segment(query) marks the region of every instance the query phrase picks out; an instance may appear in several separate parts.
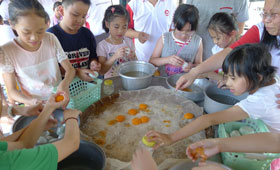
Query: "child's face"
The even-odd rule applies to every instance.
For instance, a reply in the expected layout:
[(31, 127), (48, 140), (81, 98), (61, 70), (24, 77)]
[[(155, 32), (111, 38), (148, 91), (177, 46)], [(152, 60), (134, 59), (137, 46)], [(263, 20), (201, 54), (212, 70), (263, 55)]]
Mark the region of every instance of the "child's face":
[(112, 38), (116, 40), (123, 40), (123, 38), (128, 28), (128, 22), (126, 18), (124, 17), (117, 17), (110, 22), (111, 23), (106, 22), (106, 26), (109, 30), (109, 32)]
[(63, 6), (63, 17), (62, 22), (70, 31), (74, 33), (78, 32), (78, 31), (84, 24), (86, 20), (87, 13), (90, 6), (80, 1), (78, 1), (69, 6), (65, 8)]
[(226, 48), (232, 43), (233, 35), (228, 35), (211, 29), (208, 29), (210, 35), (214, 43), (220, 47), (221, 48)]
[(54, 13), (56, 18), (60, 18), (61, 16), (61, 14), (59, 8), (61, 8), (61, 6), (59, 6), (55, 8)]
[(188, 22), (181, 30), (175, 29), (175, 37), (180, 40), (182, 41), (186, 41), (193, 35), (195, 31), (191, 31), (191, 26)]
[(29, 50), (36, 50), (40, 47), (41, 43), (42, 40), (45, 34), (47, 27), (47, 25), (45, 19), (33, 13), (30, 14), (25, 16), (19, 17), (17, 23), (13, 26), (12, 26), (15, 31), (17, 32), (18, 36), (18, 42), (24, 49)]
[(245, 77), (244, 76), (240, 76), (240, 78), (235, 72), (234, 77), (232, 73), (230, 73), (224, 77), (226, 77), (226, 85), (234, 95), (238, 96), (241, 95), (247, 91), (248, 87), (248, 83)]

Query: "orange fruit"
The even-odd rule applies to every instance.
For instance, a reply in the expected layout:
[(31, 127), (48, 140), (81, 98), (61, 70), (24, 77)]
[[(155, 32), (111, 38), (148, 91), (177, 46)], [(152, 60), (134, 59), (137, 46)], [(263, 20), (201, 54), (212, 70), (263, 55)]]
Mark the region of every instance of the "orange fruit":
[(64, 96), (60, 95), (59, 95), (55, 97), (55, 101), (58, 102), (60, 102), (64, 100)]
[(142, 116), (141, 119), (142, 123), (146, 123), (149, 122), (150, 118), (146, 116)]
[(123, 115), (120, 115), (116, 116), (115, 120), (118, 122), (123, 122), (125, 120), (125, 116)]
[(142, 123), (141, 119), (137, 118), (133, 118), (135, 119), (132, 119), (132, 124), (135, 125), (140, 125)]
[(146, 104), (139, 104), (139, 108), (140, 110), (144, 110), (147, 109), (148, 105)]
[(193, 119), (194, 117), (195, 116), (191, 113), (186, 113), (185, 115), (184, 113), (184, 118), (187, 119)]
[(117, 121), (115, 120), (110, 120), (108, 123), (108, 125), (113, 125), (117, 123)]
[(128, 109), (128, 114), (131, 115), (136, 115), (138, 112), (138, 110), (134, 109), (130, 109), (129, 111)]
[(199, 147), (195, 149), (196, 150), (191, 151), (191, 154), (196, 161), (200, 156), (201, 160), (202, 161), (206, 161), (207, 160), (207, 156), (204, 152), (204, 148), (203, 147)]

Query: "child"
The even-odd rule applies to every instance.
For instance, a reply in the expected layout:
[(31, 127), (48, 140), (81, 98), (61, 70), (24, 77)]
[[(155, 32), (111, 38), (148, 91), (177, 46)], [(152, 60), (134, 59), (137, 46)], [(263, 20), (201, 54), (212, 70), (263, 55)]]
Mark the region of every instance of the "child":
[[(197, 27), (199, 16), (197, 8), (191, 5), (181, 4), (176, 10), (174, 15), (173, 22), (175, 29), (173, 32), (167, 32), (162, 35), (158, 41), (153, 53), (152, 58), (151, 56), (150, 62), (156, 66), (160, 66), (159, 69), (161, 76), (168, 76), (179, 73), (184, 72), (188, 72), (193, 66), (202, 63), (202, 41), (200, 37), (195, 33)], [(183, 66), (185, 62), (190, 66)]]
[(280, 132), (280, 126), (279, 111), (277, 106), (275, 93), (279, 91), (280, 82), (274, 76), (276, 70), (275, 67), (271, 66), (271, 55), (262, 45), (252, 44), (248, 44), (235, 48), (226, 58), (222, 67), (227, 79), (226, 84), (232, 93), (236, 95), (240, 95), (246, 92), (249, 92), (249, 96), (232, 107), (226, 110), (201, 116), (177, 131), (171, 134), (164, 134), (153, 131), (148, 132), (146, 135), (157, 142), (156, 148), (165, 145), (169, 145), (177, 141), (194, 134), (210, 126), (232, 121), (242, 120), (249, 117), (263, 120), (267, 125), (271, 131)]
[(63, 17), (62, 21), (58, 24), (48, 29), (47, 31), (52, 33), (56, 35), (61, 44), (63, 49), (68, 57), (72, 65), (76, 70), (77, 75), (84, 81), (90, 81), (94, 80), (88, 74), (94, 74), (94, 72), (89, 69), (89, 66), (92, 65), (94, 71), (100, 71), (101, 67), (100, 63), (98, 61), (96, 53), (96, 42), (93, 34), (87, 28), (83, 27), (87, 14), (90, 4), (90, 0), (63, 0), (62, 4), (61, 13)]
[[(77, 116), (78, 117), (81, 111), (73, 110), (64, 110), (64, 121), (66, 125), (65, 133), (64, 134), (64, 138), (51, 144), (47, 144), (34, 147), (38, 139), (44, 130), (47, 130), (53, 127), (53, 122), (48, 121), (51, 115), (55, 109), (60, 108), (64, 106), (68, 103), (69, 99), (66, 93), (60, 92), (59, 93), (52, 95), (46, 104), (44, 108), (38, 117), (31, 122), (27, 127), (20, 130), (8, 136), (4, 137), (0, 137), (0, 152), (1, 156), (0, 163), (0, 169), (21, 170), (37, 169), (44, 170), (57, 170), (57, 163), (59, 162), (68, 156), (73, 152), (79, 148), (80, 138), (78, 122)], [(64, 100), (60, 102), (56, 102), (55, 99), (57, 95), (64, 95)], [(0, 118), (2, 113), (6, 111), (0, 103)]]
[(118, 76), (119, 68), (119, 64), (129, 61), (134, 60), (135, 56), (134, 50), (135, 50), (133, 42), (131, 39), (124, 36), (127, 30), (129, 21), (130, 20), (129, 15), (125, 8), (120, 5), (113, 5), (108, 7), (105, 13), (103, 21), (103, 28), (105, 32), (110, 34), (109, 37), (99, 43), (97, 47), (97, 53), (99, 60), (102, 65), (101, 73), (105, 75), (105, 79), (113, 76)]
[[(14, 40), (2, 46), (2, 48), (4, 55), (0, 55), (1, 70), (4, 74), (3, 75), (4, 81), (7, 88), (9, 98), (14, 102), (15, 101), (29, 105), (33, 105), (42, 101), (47, 100), (52, 92), (54, 87), (58, 86), (57, 90), (69, 93), (69, 86), (75, 75), (75, 71), (72, 67), (60, 44), (54, 35), (45, 32), (47, 26), (46, 19), (47, 14), (44, 10), (43, 6), (36, 0), (23, 0), (19, 1), (11, 1), (9, 5), (9, 14), (12, 27), (17, 33), (19, 35)], [(66, 72), (64, 79), (62, 81), (58, 63), (60, 63)], [(21, 87), (21, 92), (16, 89), (17, 80)]]
[(148, 62), (152, 54), (158, 40), (162, 34), (170, 30), (173, 16), (176, 6), (174, 0), (130, 0), (126, 7), (129, 13), (130, 17), (129, 29), (126, 33), (126, 37), (135, 38), (136, 55), (139, 60)]
[(53, 7), (54, 15), (51, 19), (50, 27), (51, 25), (51, 27), (58, 24), (62, 19), (62, 15), (60, 14), (60, 10), (62, 3), (58, 1), (54, 3)]
[[(212, 16), (208, 25), (208, 31), (215, 45), (212, 49), (212, 53), (215, 54), (230, 46), (232, 44), (237, 40), (238, 40), (238, 29), (237, 22), (234, 16), (231, 14), (220, 12), (222, 13), (217, 13)], [(222, 74), (222, 70), (220, 69), (214, 72), (210, 72), (202, 75), (202, 77), (207, 77), (214, 80), (219, 81), (220, 81), (224, 78), (219, 74)], [(220, 73), (218, 74), (217, 74), (215, 73)]]

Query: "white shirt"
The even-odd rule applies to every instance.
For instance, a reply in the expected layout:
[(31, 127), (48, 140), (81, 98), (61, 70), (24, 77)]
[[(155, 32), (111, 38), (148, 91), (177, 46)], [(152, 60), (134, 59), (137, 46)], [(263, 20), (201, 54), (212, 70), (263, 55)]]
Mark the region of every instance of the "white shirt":
[(131, 19), (134, 24), (134, 29), (140, 32), (144, 32), (150, 35), (149, 40), (144, 43), (145, 44), (140, 43), (138, 39), (135, 39), (136, 57), (137, 55), (138, 60), (144, 61), (148, 62), (153, 52), (155, 47), (158, 40), (162, 34), (169, 31), (173, 19), (173, 15), (176, 9), (176, 4), (175, 6), (174, 0), (158, 0), (157, 4), (154, 6), (147, 0), (131, 0), (128, 4), (127, 8), (130, 16), (134, 16)]
[(106, 9), (111, 5), (111, 1), (109, 0), (91, 0), (91, 4), (90, 8), (88, 12), (88, 16), (87, 21), (89, 23), (90, 27), (90, 29), (94, 35), (95, 36), (97, 36), (105, 32), (105, 31), (102, 27), (102, 23)]
[(8, 20), (9, 19), (8, 6), (10, 0), (3, 0), (3, 1), (0, 6), (0, 14), (3, 18), (3, 20)]
[(38, 0), (38, 2), (40, 2), (42, 6), (43, 6), (45, 10), (48, 14), (50, 18), (54, 15), (53, 7), (54, 3), (58, 0)]
[(275, 84), (269, 86), (263, 87), (259, 89), (254, 93), (250, 95), (245, 99), (236, 104), (237, 106), (241, 107), (241, 109), (247, 113), (250, 118), (256, 119), (260, 119), (268, 126), (271, 131), (276, 132), (280, 132), (280, 109), (276, 107), (278, 106), (276, 102), (277, 98), (275, 95), (279, 93), (280, 89), (280, 85), (279, 78), (277, 78), (276, 77), (277, 81)]
[(11, 27), (12, 26), (6, 25), (0, 25), (0, 36), (1, 34), (0, 38), (1, 36), (0, 41), (0, 46), (1, 46), (6, 43), (12, 40), (16, 37)]

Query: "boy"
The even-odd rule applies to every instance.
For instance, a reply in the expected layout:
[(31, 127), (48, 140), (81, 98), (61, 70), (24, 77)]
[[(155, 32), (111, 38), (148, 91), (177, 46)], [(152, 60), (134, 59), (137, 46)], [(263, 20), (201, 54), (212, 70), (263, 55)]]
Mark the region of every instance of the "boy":
[[(101, 65), (98, 61), (96, 50), (96, 42), (93, 34), (87, 28), (83, 27), (87, 14), (90, 4), (90, 0), (62, 0), (62, 7), (60, 12), (63, 17), (62, 21), (58, 24), (48, 29), (47, 31), (55, 34), (60, 42), (71, 63), (76, 70), (76, 72), (80, 79), (86, 81), (90, 81), (94, 80), (88, 75), (90, 74), (94, 75), (94, 71), (99, 71), (101, 70)], [(93, 71), (89, 69), (89, 66), (95, 70)]]
[(60, 9), (62, 5), (62, 3), (58, 1), (54, 3), (53, 8), (54, 15), (53, 16), (51, 19), (50, 27), (51, 25), (51, 27), (58, 24), (62, 19), (62, 15), (60, 13)]

